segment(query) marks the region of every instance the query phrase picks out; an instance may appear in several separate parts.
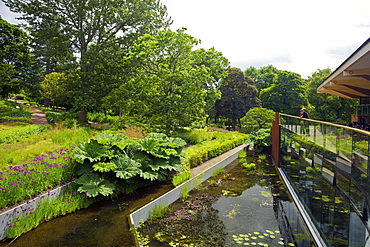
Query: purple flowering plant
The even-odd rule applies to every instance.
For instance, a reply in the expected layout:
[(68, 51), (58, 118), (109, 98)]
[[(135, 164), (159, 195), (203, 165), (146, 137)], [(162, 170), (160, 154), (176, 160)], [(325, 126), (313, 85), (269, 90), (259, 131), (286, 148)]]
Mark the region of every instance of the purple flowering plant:
[(0, 173), (0, 209), (34, 197), (42, 192), (73, 180), (73, 173), (74, 161), (71, 157), (72, 149), (60, 149), (60, 150), (41, 155), (37, 157), (32, 161), (24, 164), (14, 166), (10, 166), (4, 169)]

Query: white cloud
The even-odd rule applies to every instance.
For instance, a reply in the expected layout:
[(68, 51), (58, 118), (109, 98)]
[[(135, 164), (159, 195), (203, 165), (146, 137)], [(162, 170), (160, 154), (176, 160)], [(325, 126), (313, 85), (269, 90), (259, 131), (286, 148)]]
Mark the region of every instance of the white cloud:
[(258, 68), (270, 64), (281, 70), (287, 70), (301, 74), (305, 78), (318, 69), (330, 68), (334, 69), (338, 66), (368, 38), (370, 33), (370, 21), (368, 11), (370, 7), (370, 1), (366, 0), (314, 0), (308, 1), (286, 0), (277, 1), (273, 0), (227, 0), (161, 0), (163, 4), (167, 6), (169, 15), (174, 19), (173, 29), (184, 27), (188, 28), (188, 33), (196, 38), (202, 40), (201, 46), (207, 48), (214, 47), (228, 58), (232, 65), (243, 69), (253, 66)]
[[(187, 33), (202, 41), (200, 47), (209, 48), (214, 47), (228, 58), (232, 66), (241, 68), (243, 70), (251, 66), (259, 67), (271, 64), (279, 69), (299, 73), (305, 78), (318, 69), (330, 68), (335, 69), (364, 42), (370, 37), (369, 0), (313, 0), (309, 1), (297, 0), (172, 0), (160, 0), (163, 4), (167, 6), (169, 14), (174, 22), (172, 29), (184, 27), (188, 29)], [(0, 13), (3, 18), (12, 23), (18, 24), (13, 15), (0, 0)]]

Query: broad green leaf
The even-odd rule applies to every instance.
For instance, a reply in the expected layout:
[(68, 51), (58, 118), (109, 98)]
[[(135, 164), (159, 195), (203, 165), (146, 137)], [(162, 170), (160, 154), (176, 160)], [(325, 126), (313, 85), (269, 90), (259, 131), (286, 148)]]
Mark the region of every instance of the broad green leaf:
[(115, 174), (116, 172), (116, 177), (124, 179), (128, 179), (137, 175), (141, 171), (140, 167), (142, 167), (140, 163), (132, 159), (126, 155), (122, 155), (111, 161), (117, 166), (114, 170)]
[(96, 138), (99, 143), (104, 145), (108, 147), (109, 148), (113, 148), (111, 147), (116, 146), (120, 148), (121, 150), (131, 143), (131, 142), (125, 135), (121, 133), (114, 134), (110, 134), (104, 133), (106, 134), (103, 134), (96, 136)]
[(177, 151), (175, 149), (171, 149), (167, 148), (168, 149), (162, 149), (166, 154), (166, 155), (170, 156), (171, 155), (175, 156), (179, 155)]
[(77, 164), (75, 168), (76, 175), (80, 176), (86, 173), (89, 173), (93, 171), (92, 165), (88, 160), (84, 160), (86, 161), (82, 164)]
[(113, 184), (101, 177), (97, 174), (93, 173), (87, 173), (82, 176), (78, 179), (76, 181), (77, 184), (83, 185), (78, 188), (78, 192), (82, 192), (80, 193), (87, 192), (87, 197), (95, 197), (99, 194), (101, 194), (105, 196), (112, 194), (115, 188)]
[(99, 193), (103, 195), (104, 196), (108, 196), (114, 193), (115, 186), (111, 183), (106, 180), (104, 181), (103, 181), (99, 187)]
[(92, 166), (94, 171), (104, 172), (108, 172), (113, 170), (117, 167), (114, 163), (108, 162), (99, 162), (97, 163)]
[(93, 185), (81, 185), (83, 186), (79, 187), (77, 191), (81, 193), (87, 192), (86, 196), (87, 195), (89, 197), (96, 197), (99, 193), (99, 188), (97, 186)]
[(75, 151), (73, 154), (73, 158), (77, 160), (80, 164), (84, 163), (84, 160), (87, 159), (91, 162), (98, 161), (102, 158), (101, 157), (107, 154), (107, 148), (97, 142), (97, 141), (93, 139), (89, 142), (86, 142), (82, 143), (75, 147)]
[(145, 178), (143, 179), (154, 181), (158, 179), (158, 172), (150, 171), (140, 171), (140, 177)]
[(156, 171), (160, 170), (161, 169), (167, 169), (168, 165), (169, 167), (169, 162), (167, 160), (163, 159), (154, 158), (153, 160), (153, 164), (150, 167), (151, 170)]
[(94, 173), (86, 173), (75, 181), (75, 183), (80, 184), (93, 185), (97, 185), (104, 180), (104, 179), (99, 176), (98, 174)]
[(159, 140), (152, 138), (144, 138), (146, 139), (142, 139), (137, 143), (140, 145), (139, 148), (140, 150), (145, 151), (149, 153), (155, 153), (160, 147), (160, 145)]
[(168, 147), (173, 148), (175, 149), (184, 147), (186, 144), (186, 143), (183, 139), (176, 137), (178, 138), (169, 138), (169, 140)]

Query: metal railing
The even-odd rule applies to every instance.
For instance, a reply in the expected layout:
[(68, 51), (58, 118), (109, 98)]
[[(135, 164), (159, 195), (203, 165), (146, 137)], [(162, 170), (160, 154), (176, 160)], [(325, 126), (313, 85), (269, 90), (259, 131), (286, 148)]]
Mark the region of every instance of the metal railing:
[(370, 246), (368, 220), (370, 199), (369, 156), (369, 142), (370, 132), (332, 123), (301, 118), (280, 113), (281, 156), (279, 165), (286, 175), (301, 201), (319, 230), (322, 236), (330, 246)]

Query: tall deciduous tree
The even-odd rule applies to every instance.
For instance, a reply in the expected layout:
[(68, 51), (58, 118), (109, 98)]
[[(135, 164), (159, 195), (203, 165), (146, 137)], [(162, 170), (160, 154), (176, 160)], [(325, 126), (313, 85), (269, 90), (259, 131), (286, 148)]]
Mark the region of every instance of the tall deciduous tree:
[(205, 82), (204, 87), (206, 94), (205, 99), (206, 103), (205, 107), (206, 119), (207, 124), (210, 118), (215, 118), (217, 112), (215, 106), (216, 101), (221, 98), (221, 93), (218, 88), (221, 80), (227, 76), (227, 70), (226, 70), (229, 66), (229, 61), (225, 58), (221, 52), (217, 52), (214, 48), (209, 49), (209, 50), (201, 48), (202, 49), (195, 50), (196, 59), (194, 60), (199, 62), (195, 65), (200, 66), (202, 65), (206, 67), (211, 75), (208, 81)]
[(257, 89), (258, 89), (260, 93), (262, 89), (269, 87), (276, 82), (278, 75), (278, 69), (277, 69), (271, 65), (270, 65), (257, 69), (254, 67), (250, 67), (244, 71), (245, 75), (253, 79), (254, 82)]
[(307, 105), (307, 101), (304, 93), (303, 80), (299, 74), (287, 71), (277, 70), (275, 76), (270, 75), (269, 77), (274, 78), (268, 87), (264, 88), (260, 92), (259, 98), (262, 100), (262, 107), (274, 110), (275, 112), (279, 112), (288, 114), (297, 115), (300, 108)]
[(323, 121), (336, 122), (349, 122), (351, 115), (356, 113), (356, 107), (358, 103), (358, 100), (342, 98), (334, 95), (317, 93), (317, 87), (333, 72), (328, 68), (326, 69), (319, 69), (308, 77), (306, 87), (306, 93), (310, 106), (309, 105), (310, 118)]
[[(75, 107), (80, 109), (80, 121), (86, 122), (86, 112), (96, 106), (96, 101), (100, 102), (100, 99), (105, 96), (103, 92), (109, 92), (112, 88), (109, 81), (102, 81), (100, 76), (96, 72), (97, 57), (109, 47), (119, 45), (119, 49), (126, 49), (131, 46), (134, 41), (143, 34), (156, 32), (161, 29), (168, 26), (171, 23), (167, 17), (166, 8), (157, 0), (89, 0), (75, 1), (53, 0), (2, 0), (12, 11), (23, 13), (22, 19), (26, 20), (33, 29), (37, 29), (44, 22), (39, 20), (47, 20), (55, 24), (63, 37), (68, 37), (79, 60), (79, 74), (75, 74), (73, 80), (75, 81), (73, 94)], [(92, 93), (97, 91), (100, 93)]]
[[(206, 91), (205, 86), (213, 80), (212, 76), (216, 74), (222, 77), (222, 61), (227, 61), (220, 54), (216, 53), (215, 65), (211, 61), (208, 67), (200, 62), (198, 53), (191, 49), (200, 42), (185, 32), (184, 28), (175, 32), (167, 30), (159, 32), (158, 36), (148, 34), (141, 37), (131, 50), (128, 57), (123, 62), (130, 65), (135, 65), (136, 70), (128, 75), (130, 79), (118, 89), (114, 90), (106, 100), (107, 104), (114, 109), (119, 110), (121, 114), (132, 116), (150, 125), (159, 131), (163, 131), (169, 133), (179, 126), (189, 126), (195, 121), (204, 119), (205, 114), (204, 112)], [(209, 53), (213, 53), (212, 49)]]
[(10, 93), (16, 93), (23, 87), (27, 85), (29, 79), (32, 74), (33, 57), (30, 51), (28, 36), (19, 26), (11, 24), (4, 20), (0, 16), (0, 91), (1, 97), (5, 98)]
[(254, 107), (260, 106), (260, 101), (257, 97), (258, 92), (256, 88), (252, 79), (248, 77), (238, 68), (229, 68), (227, 77), (222, 81), (220, 88), (222, 95), (221, 99), (217, 100), (216, 103), (217, 114), (224, 116), (232, 120), (233, 125), (234, 129), (237, 121), (246, 114), (247, 111)]

